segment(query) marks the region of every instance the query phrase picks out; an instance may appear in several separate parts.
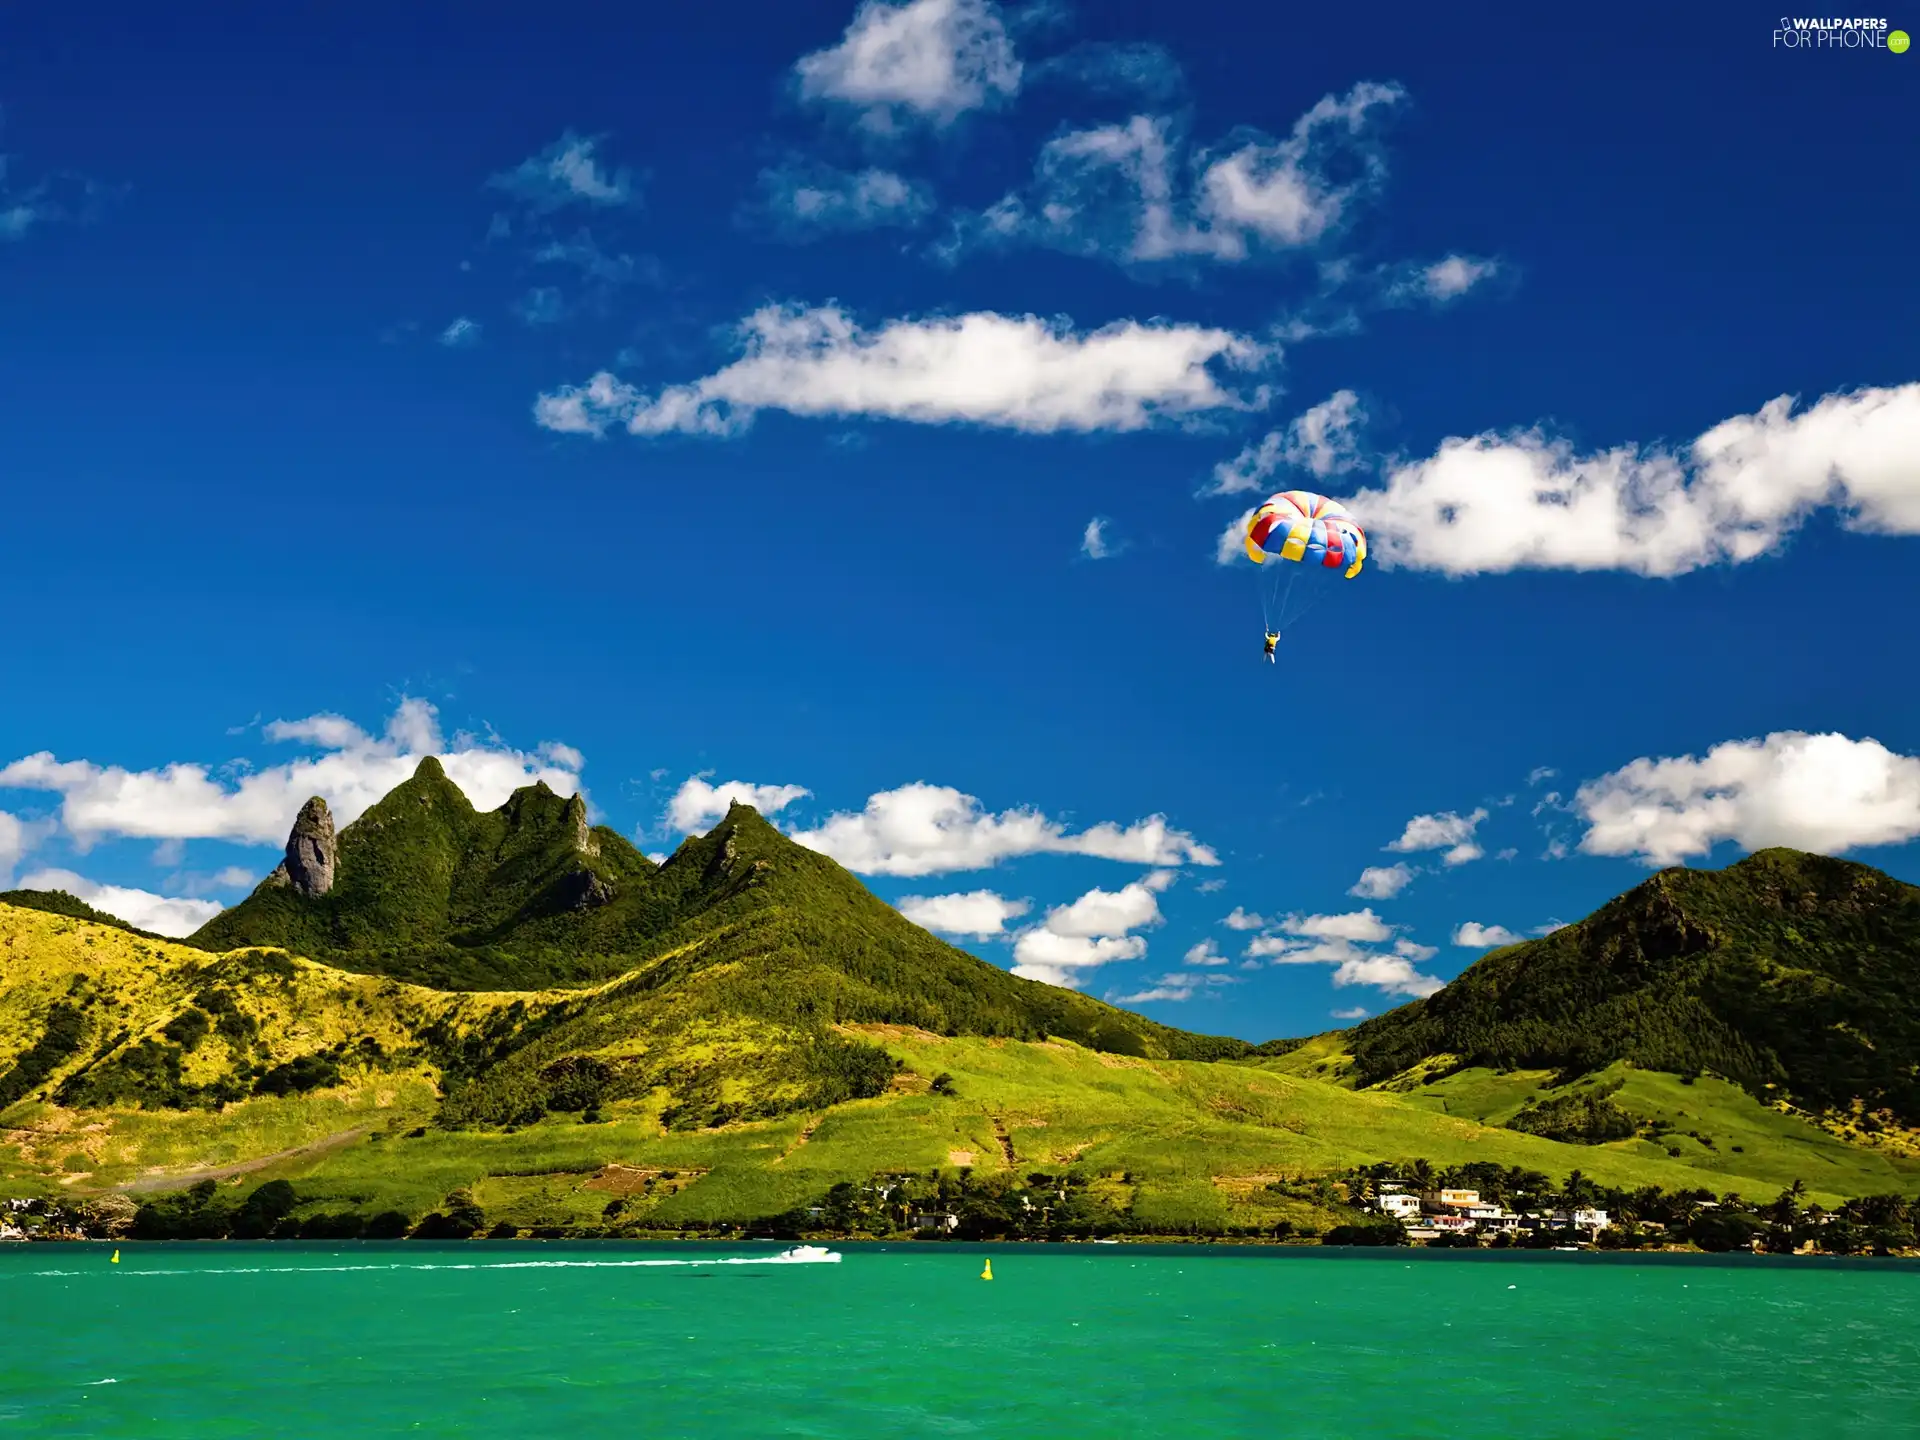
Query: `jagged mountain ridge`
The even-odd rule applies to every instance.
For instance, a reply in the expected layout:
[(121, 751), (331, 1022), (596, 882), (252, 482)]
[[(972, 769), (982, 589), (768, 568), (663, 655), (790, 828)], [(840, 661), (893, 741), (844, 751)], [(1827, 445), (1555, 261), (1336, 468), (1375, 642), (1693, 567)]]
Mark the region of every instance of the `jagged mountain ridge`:
[(610, 828), (589, 826), (581, 797), (562, 798), (540, 783), (517, 791), (496, 811), (480, 813), (430, 758), (410, 778), (333, 838), (321, 802), (309, 802), (289, 838), (288, 859), (247, 898), (190, 937), (188, 944), (217, 953), (252, 946), (274, 946), (344, 968), (452, 989), (535, 989), (629, 975), (634, 991), (659, 992), (696, 985), (706, 1005), (783, 1024), (891, 1023), (943, 1033), (1066, 1038), (1102, 1050), (1193, 1059), (1247, 1053), (1245, 1042), (1190, 1035), (1073, 992), (1020, 979), (917, 928), (831, 859), (793, 843), (748, 806), (735, 805), (708, 835), (689, 838), (659, 867)]
[(1358, 1083), (1372, 1084), (1439, 1056), (1452, 1056), (1458, 1065), (1557, 1069), (1569, 1074), (1588, 1074), (1616, 1061), (1682, 1074), (1712, 1070), (1751, 1090), (1817, 1109), (1847, 1108), (1856, 1102), (1920, 1124), (1920, 890), (1862, 864), (1776, 848), (1759, 851), (1720, 871), (1665, 869), (1576, 924), (1483, 957), (1437, 994), (1363, 1023), (1348, 1033)]

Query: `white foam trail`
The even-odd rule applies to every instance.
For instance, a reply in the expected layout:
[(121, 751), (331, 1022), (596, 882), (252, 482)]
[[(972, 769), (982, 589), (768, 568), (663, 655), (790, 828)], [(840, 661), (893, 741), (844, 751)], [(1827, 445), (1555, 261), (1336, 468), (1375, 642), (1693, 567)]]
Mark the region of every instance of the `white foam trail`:
[[(819, 1256), (790, 1256), (786, 1254), (757, 1257), (730, 1257), (709, 1259), (539, 1260), (483, 1262), (396, 1262), (385, 1264), (306, 1265), (172, 1269), (123, 1269), (114, 1273), (117, 1279), (138, 1276), (224, 1275), (428, 1271), (513, 1270), (525, 1268), (664, 1268), (727, 1265), (798, 1265), (838, 1263), (843, 1259), (837, 1252)], [(49, 1270), (25, 1273), (35, 1278), (66, 1278), (103, 1273), (99, 1271)]]

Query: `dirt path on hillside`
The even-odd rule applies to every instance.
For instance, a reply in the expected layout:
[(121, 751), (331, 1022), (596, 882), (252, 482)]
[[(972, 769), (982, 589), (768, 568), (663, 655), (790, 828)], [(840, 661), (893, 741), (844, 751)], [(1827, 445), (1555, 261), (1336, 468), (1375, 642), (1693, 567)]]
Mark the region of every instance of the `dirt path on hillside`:
[(1018, 1163), (1012, 1142), (999, 1116), (993, 1116), (992, 1121), (993, 1129), (1009, 1170), (1017, 1168)]
[(808, 1119), (789, 1147), (773, 1162), (777, 1164), (784, 1161), (809, 1142), (823, 1119), (824, 1115), (815, 1115)]
[(114, 1193), (135, 1194), (184, 1188), (206, 1180), (223, 1181), (262, 1169), (282, 1161), (319, 1153), (345, 1144), (365, 1134), (371, 1127), (362, 1126), (335, 1134), (307, 1144), (290, 1148), (261, 1157), (224, 1166), (204, 1168), (175, 1174), (153, 1174), (112, 1187)]

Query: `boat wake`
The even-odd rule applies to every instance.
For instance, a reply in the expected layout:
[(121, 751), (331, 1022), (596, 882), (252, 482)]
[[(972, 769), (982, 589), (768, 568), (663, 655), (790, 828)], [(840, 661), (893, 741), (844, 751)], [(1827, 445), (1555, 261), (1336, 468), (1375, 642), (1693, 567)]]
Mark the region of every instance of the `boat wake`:
[[(772, 1255), (703, 1258), (551, 1259), (452, 1261), (400, 1261), (376, 1263), (268, 1265), (221, 1267), (163, 1268), (124, 1267), (114, 1272), (115, 1279), (140, 1276), (272, 1274), (550, 1269), (653, 1268), (689, 1268), (840, 1263), (843, 1255), (820, 1246), (800, 1245)], [(58, 1269), (22, 1273), (22, 1278), (64, 1278), (103, 1273), (97, 1270)]]

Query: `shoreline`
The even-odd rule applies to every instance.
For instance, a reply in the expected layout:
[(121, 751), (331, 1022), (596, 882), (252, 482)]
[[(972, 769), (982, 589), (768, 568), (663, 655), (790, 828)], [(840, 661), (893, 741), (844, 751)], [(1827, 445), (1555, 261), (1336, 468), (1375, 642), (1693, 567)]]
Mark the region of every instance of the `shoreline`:
[(255, 1252), (271, 1249), (334, 1251), (347, 1247), (432, 1251), (503, 1250), (557, 1247), (721, 1251), (811, 1244), (857, 1251), (932, 1254), (1127, 1252), (1134, 1255), (1403, 1260), (1403, 1264), (1417, 1256), (1435, 1261), (1648, 1264), (1699, 1263), (1817, 1268), (1883, 1266), (1920, 1268), (1920, 1253), (1896, 1255), (1709, 1251), (1683, 1245), (1633, 1250), (1592, 1247), (1505, 1247), (1332, 1245), (1294, 1242), (1130, 1237), (1110, 1243), (1086, 1240), (929, 1240), (817, 1236), (798, 1239), (760, 1236), (730, 1238), (666, 1233), (648, 1236), (411, 1238), (377, 1239), (224, 1238), (220, 1239), (98, 1239), (77, 1236), (41, 1237), (0, 1244), (0, 1255), (37, 1246), (78, 1246), (105, 1249), (155, 1250), (174, 1247), (225, 1248)]

